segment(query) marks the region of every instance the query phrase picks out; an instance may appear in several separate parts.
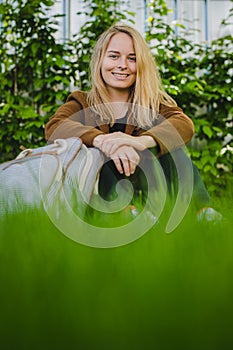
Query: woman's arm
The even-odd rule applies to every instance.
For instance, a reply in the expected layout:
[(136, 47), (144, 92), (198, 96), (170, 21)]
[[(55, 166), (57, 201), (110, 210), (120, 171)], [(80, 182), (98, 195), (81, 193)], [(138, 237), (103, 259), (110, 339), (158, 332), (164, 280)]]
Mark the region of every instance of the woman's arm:
[(148, 148), (154, 147), (156, 146), (156, 142), (153, 137), (149, 135), (135, 136), (130, 135), (120, 132), (115, 132), (113, 133), (101, 135), (96, 136), (94, 140), (93, 141), (93, 146), (97, 147), (98, 148), (109, 157), (120, 147), (125, 146), (133, 147), (134, 149), (139, 151), (143, 151)]
[(146, 149), (146, 148), (155, 147), (156, 143), (152, 137), (147, 135), (135, 137), (121, 132), (115, 132), (109, 134), (96, 136), (93, 142), (93, 145), (101, 150), (105, 155), (109, 157), (113, 160), (118, 171), (122, 174), (124, 173), (127, 176), (129, 176), (135, 172), (136, 167), (139, 163), (140, 157), (137, 151), (142, 151)]
[(169, 107), (161, 104), (160, 109), (159, 119), (158, 117), (157, 125), (146, 131), (140, 130), (139, 135), (148, 135), (154, 138), (158, 146), (159, 152), (158, 157), (174, 149), (179, 148), (183, 146), (189, 142), (192, 138), (194, 134), (194, 126), (192, 120), (178, 107)]
[(105, 154), (109, 156), (116, 151), (117, 148), (125, 145), (133, 147), (137, 150), (142, 151), (147, 148), (156, 147), (158, 156), (160, 156), (172, 150), (183, 146), (190, 141), (194, 133), (194, 128), (192, 120), (187, 116), (183, 112), (180, 108), (176, 107), (161, 106), (158, 120), (156, 120), (156, 125), (148, 130), (139, 129), (134, 136), (119, 132), (108, 134), (99, 135), (94, 139), (93, 144), (96, 147), (100, 148)]
[(93, 140), (98, 135), (104, 134), (102, 131), (95, 128), (96, 124), (95, 121), (96, 121), (91, 112), (86, 100), (86, 94), (80, 91), (75, 91), (70, 95), (65, 103), (60, 107), (58, 109), (45, 126), (45, 136), (48, 141), (53, 141), (58, 138), (62, 138), (77, 137), (81, 138), (84, 144), (88, 146), (92, 146)]

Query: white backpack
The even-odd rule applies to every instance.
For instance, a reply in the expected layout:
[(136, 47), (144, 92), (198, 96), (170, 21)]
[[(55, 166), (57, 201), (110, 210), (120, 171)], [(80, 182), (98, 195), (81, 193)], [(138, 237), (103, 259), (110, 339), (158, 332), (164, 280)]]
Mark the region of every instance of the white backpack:
[(95, 148), (87, 148), (79, 138), (70, 138), (68, 139), (58, 139), (52, 144), (43, 147), (32, 149), (26, 149), (21, 152), (16, 159), (0, 164), (0, 214), (18, 212), (30, 208), (43, 207), (45, 203), (47, 207), (57, 201), (71, 201), (78, 203), (82, 202), (88, 204), (91, 197), (96, 186), (100, 170), (104, 162), (104, 158), (102, 152)]

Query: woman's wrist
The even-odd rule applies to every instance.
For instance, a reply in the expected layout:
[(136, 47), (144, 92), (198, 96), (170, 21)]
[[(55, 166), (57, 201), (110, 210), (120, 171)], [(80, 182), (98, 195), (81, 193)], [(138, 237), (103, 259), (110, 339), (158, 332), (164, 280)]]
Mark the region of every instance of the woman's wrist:
[(144, 148), (149, 148), (156, 147), (157, 145), (157, 143), (152, 136), (148, 135), (141, 135), (140, 137), (139, 135), (140, 143), (141, 143), (146, 147)]
[(94, 147), (95, 147), (99, 148), (102, 142), (102, 138), (103, 136), (104, 135), (100, 134), (98, 135), (94, 138), (92, 143)]

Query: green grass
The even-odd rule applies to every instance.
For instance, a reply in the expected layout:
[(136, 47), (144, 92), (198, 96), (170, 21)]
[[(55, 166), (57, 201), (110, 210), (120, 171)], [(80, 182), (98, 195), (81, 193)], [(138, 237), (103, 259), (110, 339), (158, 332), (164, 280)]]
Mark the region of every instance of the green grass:
[(108, 249), (100, 249), (84, 246), (69, 239), (56, 229), (44, 212), (25, 212), (21, 215), (10, 215), (1, 220), (0, 235), (0, 315), (0, 347), (5, 350), (10, 349), (46, 349), (117, 350), (121, 349), (196, 350), (223, 350), (231, 349), (233, 345), (232, 329), (233, 325), (233, 253), (232, 217), (229, 194), (228, 199), (218, 201), (217, 206), (221, 208), (226, 220), (216, 225), (195, 223), (188, 215), (178, 228), (169, 235), (164, 233), (162, 222), (158, 224), (137, 241), (121, 247)]

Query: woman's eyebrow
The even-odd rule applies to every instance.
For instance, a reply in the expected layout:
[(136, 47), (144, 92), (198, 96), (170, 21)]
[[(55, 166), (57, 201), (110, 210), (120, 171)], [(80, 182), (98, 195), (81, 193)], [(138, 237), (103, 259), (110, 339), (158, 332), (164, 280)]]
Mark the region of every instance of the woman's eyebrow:
[[(120, 54), (120, 52), (115, 50), (109, 50), (106, 52), (111, 53), (115, 53)], [(132, 56), (136, 56), (136, 54), (134, 53), (130, 53), (127, 55)]]
[(114, 53), (118, 53), (119, 54), (121, 52), (114, 50), (109, 50), (106, 52), (110, 53), (110, 52)]

